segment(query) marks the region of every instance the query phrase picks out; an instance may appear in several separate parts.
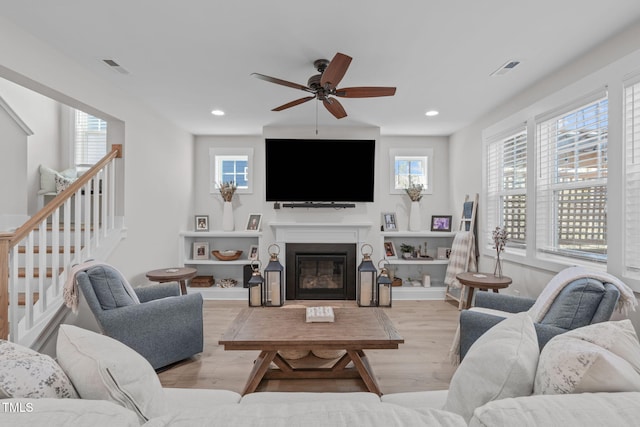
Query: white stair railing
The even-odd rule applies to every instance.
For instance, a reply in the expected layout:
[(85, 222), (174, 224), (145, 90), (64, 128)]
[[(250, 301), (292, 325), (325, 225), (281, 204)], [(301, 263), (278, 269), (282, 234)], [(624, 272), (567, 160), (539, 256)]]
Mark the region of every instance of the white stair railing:
[(63, 286), (71, 267), (93, 257), (107, 245), (119, 241), (120, 230), (115, 215), (116, 187), (115, 182), (115, 160), (121, 156), (119, 147), (114, 149), (13, 233), (0, 233), (0, 337), (28, 346), (33, 344), (63, 306)]

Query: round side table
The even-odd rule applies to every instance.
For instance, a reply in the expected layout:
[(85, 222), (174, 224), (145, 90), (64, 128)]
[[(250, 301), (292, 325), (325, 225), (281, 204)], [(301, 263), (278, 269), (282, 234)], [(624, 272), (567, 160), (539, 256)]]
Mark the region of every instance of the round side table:
[(146, 273), (146, 277), (151, 281), (162, 283), (167, 282), (179, 282), (182, 296), (187, 294), (186, 284), (186, 280), (193, 278), (197, 275), (197, 270), (194, 268), (184, 267), (182, 268), (169, 268), (150, 271)]
[(491, 289), (494, 293), (498, 293), (498, 290), (506, 288), (512, 283), (512, 279), (505, 276), (497, 277), (490, 273), (468, 272), (456, 274), (456, 277), (461, 284), (467, 286), (469, 289), (467, 297), (466, 306), (467, 309), (471, 307), (475, 289), (487, 290)]

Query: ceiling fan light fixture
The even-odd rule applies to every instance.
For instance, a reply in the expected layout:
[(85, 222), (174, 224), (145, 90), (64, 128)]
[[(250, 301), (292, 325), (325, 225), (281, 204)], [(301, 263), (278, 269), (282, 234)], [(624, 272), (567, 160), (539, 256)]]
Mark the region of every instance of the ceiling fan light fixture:
[(217, 109), (215, 109), (211, 111), (211, 114), (215, 116), (224, 116), (225, 114), (225, 112), (221, 110)]
[(437, 116), (439, 113), (439, 111), (435, 110), (430, 110), (425, 113), (426, 116), (431, 117)]

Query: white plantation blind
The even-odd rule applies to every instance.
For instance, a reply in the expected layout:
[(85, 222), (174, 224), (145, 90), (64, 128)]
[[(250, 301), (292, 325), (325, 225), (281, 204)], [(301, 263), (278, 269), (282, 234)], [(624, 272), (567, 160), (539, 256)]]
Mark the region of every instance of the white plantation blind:
[[(525, 247), (526, 229), (526, 188), (527, 166), (527, 142), (526, 123), (515, 128), (487, 139), (487, 160), (486, 171), (487, 193), (487, 225), (486, 230), (490, 233), (498, 226), (503, 226), (507, 232), (509, 240), (507, 246)], [(487, 241), (491, 244), (492, 240), (490, 234)]]
[(635, 278), (640, 278), (640, 216), (637, 212), (640, 212), (640, 76), (625, 83), (624, 96), (624, 127), (625, 161), (625, 264), (626, 274)]
[(107, 123), (103, 120), (76, 109), (74, 124), (75, 129), (74, 140), (74, 161), (76, 166), (90, 166), (94, 164), (106, 155), (107, 147)]
[(605, 89), (603, 89), (578, 101), (536, 119), (537, 129), (538, 165), (536, 179), (537, 248), (542, 251), (555, 253), (559, 255), (606, 263), (607, 245), (607, 220), (606, 213), (607, 189), (608, 102)]

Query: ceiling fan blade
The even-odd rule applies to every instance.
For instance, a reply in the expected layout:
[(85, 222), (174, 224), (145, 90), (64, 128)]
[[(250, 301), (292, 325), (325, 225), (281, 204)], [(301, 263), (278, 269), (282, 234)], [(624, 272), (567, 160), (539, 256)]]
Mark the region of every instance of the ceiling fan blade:
[(330, 62), (326, 69), (322, 74), (321, 80), (321, 84), (324, 88), (328, 84), (330, 87), (335, 88), (343, 78), (351, 62), (352, 58), (348, 56), (338, 52)]
[(395, 87), (352, 87), (348, 88), (344, 88), (336, 89), (334, 95), (336, 96), (350, 98), (359, 98), (374, 97), (391, 96), (395, 95), (396, 89)]
[(323, 103), (327, 110), (338, 119), (345, 118), (347, 114), (342, 105), (338, 101), (337, 99), (333, 98), (323, 98)]
[(306, 97), (298, 99), (282, 105), (271, 110), (272, 111), (281, 111), (288, 108), (298, 105), (311, 100), (315, 98), (315, 96), (308, 96), (310, 97)]
[(257, 73), (252, 73), (251, 75), (262, 80), (273, 83), (278, 84), (285, 86), (310, 92), (314, 93), (314, 91), (308, 87), (303, 85), (291, 82), (276, 78), (261, 74)]

